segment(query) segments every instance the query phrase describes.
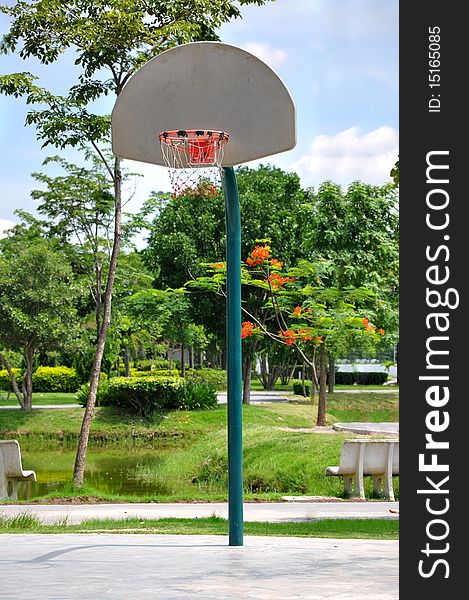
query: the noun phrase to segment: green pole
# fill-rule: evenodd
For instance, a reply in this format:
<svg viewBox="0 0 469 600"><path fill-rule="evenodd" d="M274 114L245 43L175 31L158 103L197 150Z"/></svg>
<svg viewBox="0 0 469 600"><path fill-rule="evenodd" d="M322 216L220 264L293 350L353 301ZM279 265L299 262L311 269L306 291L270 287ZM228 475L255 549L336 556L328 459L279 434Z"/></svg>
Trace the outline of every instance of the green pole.
<svg viewBox="0 0 469 600"><path fill-rule="evenodd" d="M227 396L228 424L228 496L229 546L243 546L243 489L242 466L242 364L241 341L241 238L239 198L236 177L233 167L222 168L225 201L226 233L227 287L227 312L226 321L227 343L227 381L228 385Z"/></svg>

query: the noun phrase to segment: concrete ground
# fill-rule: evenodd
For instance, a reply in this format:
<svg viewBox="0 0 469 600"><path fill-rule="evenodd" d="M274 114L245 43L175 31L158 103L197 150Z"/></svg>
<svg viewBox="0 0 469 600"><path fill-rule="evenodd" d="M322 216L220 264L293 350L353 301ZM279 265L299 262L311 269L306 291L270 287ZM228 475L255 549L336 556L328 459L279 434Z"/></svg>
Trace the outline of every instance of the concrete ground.
<svg viewBox="0 0 469 600"><path fill-rule="evenodd" d="M105 598L116 600L138 599L179 600L292 600L297 599L320 600L394 600L398 598L398 542L393 541L255 537L246 537L244 547L229 547L225 536L189 536L126 534L40 535L10 534L0 536L0 599L7 600L98 600Z"/></svg>
<svg viewBox="0 0 469 600"><path fill-rule="evenodd" d="M228 518L228 503L169 503L165 504L155 503L140 504L92 504L70 505L44 505L32 504L0 505L0 513L11 516L24 512L34 513L43 523L52 523L65 520L70 523L78 523L91 518L108 518L119 519L133 516L147 519L168 518L200 518L214 516ZM397 511L399 507L399 502L373 501L312 502L298 501L292 501L281 503L244 503L244 521L282 522L295 521L299 522L323 518L368 518L393 519L398 518L398 514L389 510Z"/></svg>

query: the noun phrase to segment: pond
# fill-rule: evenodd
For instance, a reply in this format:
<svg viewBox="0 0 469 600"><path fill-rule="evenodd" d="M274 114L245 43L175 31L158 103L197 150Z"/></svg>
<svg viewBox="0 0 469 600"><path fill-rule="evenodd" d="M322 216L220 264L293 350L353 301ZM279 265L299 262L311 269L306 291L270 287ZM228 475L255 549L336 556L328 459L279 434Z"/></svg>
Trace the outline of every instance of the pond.
<svg viewBox="0 0 469 600"><path fill-rule="evenodd" d="M156 471L169 451L155 447L131 446L120 447L116 446L107 447L92 447L88 449L85 473L85 480L88 485L96 490L112 494L142 496L152 496L168 494L168 488L157 481L147 482L137 474L146 470ZM18 491L20 500L26 500L60 490L67 484L71 482L77 446L54 448L29 449L22 444L22 460L24 469L32 469L36 471L37 482L21 482Z"/></svg>

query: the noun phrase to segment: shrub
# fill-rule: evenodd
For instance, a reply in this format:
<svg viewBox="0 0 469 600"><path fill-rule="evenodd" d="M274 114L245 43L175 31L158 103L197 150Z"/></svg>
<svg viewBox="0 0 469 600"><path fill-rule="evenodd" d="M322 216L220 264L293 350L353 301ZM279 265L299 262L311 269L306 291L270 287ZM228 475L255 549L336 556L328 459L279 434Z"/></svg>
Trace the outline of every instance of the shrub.
<svg viewBox="0 0 469 600"><path fill-rule="evenodd" d="M7 391L12 391L11 380L8 371L5 369L0 370L0 390ZM16 378L18 384L21 388L22 370L18 368L11 368Z"/></svg>
<svg viewBox="0 0 469 600"><path fill-rule="evenodd" d="M106 405L117 406L141 415L148 415L154 412L180 408L184 402L184 394L185 382L183 378L177 377L116 377L109 380L107 391L103 400Z"/></svg>
<svg viewBox="0 0 469 600"><path fill-rule="evenodd" d="M216 391L225 390L227 387L227 375L226 370L205 368L199 369L186 369L186 381L194 383L202 383L212 386Z"/></svg>
<svg viewBox="0 0 469 600"><path fill-rule="evenodd" d="M363 385L382 385L387 381L388 377L387 373L383 372L344 372L338 371L335 375L335 384L352 385L356 384Z"/></svg>
<svg viewBox="0 0 469 600"><path fill-rule="evenodd" d="M354 385L356 378L356 373L354 372L345 372L337 371L335 374L335 383L338 385Z"/></svg>
<svg viewBox="0 0 469 600"><path fill-rule="evenodd" d="M307 397L309 396L310 392L310 386L309 382L305 382L305 394L303 394L303 390L302 381L300 380L292 380L293 386L293 390L295 395L303 395Z"/></svg>
<svg viewBox="0 0 469 600"><path fill-rule="evenodd" d="M217 394L215 388L209 384L203 383L194 383L189 381L185 383L184 392L184 398L183 403L179 408L186 410L205 409L213 408L217 403Z"/></svg>
<svg viewBox="0 0 469 600"><path fill-rule="evenodd" d="M131 368L130 371L130 377L145 377L154 376L159 377L176 376L180 376L179 370L175 368L172 369L172 373L170 373L169 369L157 369L151 372L147 371L142 371L137 369Z"/></svg>
<svg viewBox="0 0 469 600"><path fill-rule="evenodd" d="M45 367L41 366L33 373L32 378L33 390L36 392L76 392L81 384L76 370L73 368L61 366L55 367Z"/></svg>
<svg viewBox="0 0 469 600"><path fill-rule="evenodd" d="M107 394L109 385L108 381L107 374L101 373L100 381L98 387L96 399L96 406L104 406L106 403ZM82 385L79 389L77 393L77 400L82 406L86 406L89 394L90 385L89 382Z"/></svg>
<svg viewBox="0 0 469 600"><path fill-rule="evenodd" d="M356 375L356 383L360 385L382 385L386 382L388 378L388 374L385 372L357 372Z"/></svg>

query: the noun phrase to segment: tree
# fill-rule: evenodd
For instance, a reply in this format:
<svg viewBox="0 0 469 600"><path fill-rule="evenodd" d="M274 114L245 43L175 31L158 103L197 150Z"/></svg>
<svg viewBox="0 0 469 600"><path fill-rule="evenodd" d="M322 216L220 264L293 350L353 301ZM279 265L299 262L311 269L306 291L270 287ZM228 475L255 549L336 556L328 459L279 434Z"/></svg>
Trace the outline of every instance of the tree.
<svg viewBox="0 0 469 600"><path fill-rule="evenodd" d="M250 305L244 304L242 309L247 318L242 325L242 338L253 345L260 336L265 336L279 344L294 349L311 369L313 381L317 383L319 390L317 425L325 426L326 412L326 348L337 351L363 340L367 341L369 347L380 340L385 331L372 325L366 313L370 314L374 294L364 287L342 289L324 286L321 274L327 274L333 266L327 260L315 264L301 259L297 265L286 270L282 261L272 257L270 245L257 245L242 266L242 283L260 292L265 300L258 314L250 311ZM188 284L191 288L201 287L219 294L224 294L225 274L224 263L215 263L210 266L209 275ZM316 369L316 358L319 350L319 376ZM252 354L252 348L247 348L248 361ZM245 382L250 380L249 374L245 373Z"/></svg>
<svg viewBox="0 0 469 600"><path fill-rule="evenodd" d="M225 220L223 196L204 193L204 186L192 193L180 195L175 198L154 196L153 200L157 213L151 225L148 246L144 253L146 264L155 273L156 286L181 287L189 280L196 279L204 274L204 265L218 261L225 253ZM246 256L259 239L269 238L291 265L300 255L303 231L299 217L300 209L306 196L301 187L298 175L285 172L279 168L268 165L261 165L257 168L241 167L236 171L240 198L242 237L242 256ZM225 344L225 302L222 296L210 295L200 288L197 294L191 294L194 321L202 324L218 341L222 348ZM256 354L263 342L261 337L249 345L251 351L243 353L244 382L250 374ZM243 288L243 302L249 305L251 311L257 312L265 300L257 290ZM243 402L249 403L249 387L244 385Z"/></svg>
<svg viewBox="0 0 469 600"><path fill-rule="evenodd" d="M22 409L29 410L32 406L32 378L34 357L42 350L50 350L69 347L78 336L76 310L74 304L81 292L80 282L76 279L64 253L60 251L56 243L42 239L37 239L32 243L25 243L24 236L13 236L2 242L2 251L0 255L0 343L10 349L22 351L25 367L21 390L5 354L0 351L0 361L9 372L13 389Z"/></svg>
<svg viewBox="0 0 469 600"><path fill-rule="evenodd" d="M72 50L76 56L75 65L81 69L77 82L65 96L56 96L35 84L36 77L27 72L0 77L0 91L17 97L24 96L29 104L39 106L28 114L27 123L36 125L39 140L60 148L82 145L84 141L93 147L103 162L113 182L114 206L114 235L103 306L103 313L90 380L90 390L80 434L74 470L74 481L77 486L82 486L90 427L93 415L104 349L111 318L111 302L121 236L122 184L121 159L116 156L112 163L108 161L101 147L102 140L109 140L110 118L89 112L90 103L103 95L114 94L117 98L133 72L155 55L175 45L192 41L217 39L216 28L233 18L240 17L240 11L235 2L230 0L162 0L70 0L66 2L51 0L34 0L30 2L18 2L11 6L0 5L0 11L10 16L10 30L2 39L3 52L17 52L21 58L35 57L45 64L55 63L65 51ZM239 4L264 4L266 0L240 0Z"/></svg>
<svg viewBox="0 0 469 600"><path fill-rule="evenodd" d="M395 344L398 339L399 249L399 223L397 191L393 185L373 186L358 182L352 183L344 193L338 185L327 182L321 185L317 193L311 190L309 201L304 207L303 219L310 224L304 243L305 256L313 262L321 258L329 261L335 267L322 277L324 284L342 289L365 287L374 293L373 319L386 330L386 339L389 346Z"/></svg>

